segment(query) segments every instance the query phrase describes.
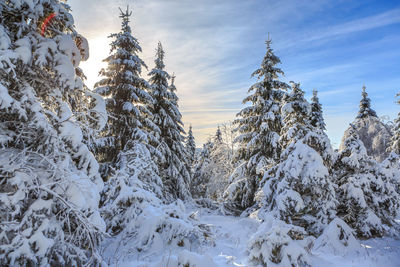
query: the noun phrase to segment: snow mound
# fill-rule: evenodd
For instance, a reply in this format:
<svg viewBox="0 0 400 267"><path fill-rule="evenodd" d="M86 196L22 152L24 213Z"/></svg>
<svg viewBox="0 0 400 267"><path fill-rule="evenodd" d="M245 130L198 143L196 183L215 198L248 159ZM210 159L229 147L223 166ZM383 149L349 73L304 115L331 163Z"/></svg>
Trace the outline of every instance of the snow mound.
<svg viewBox="0 0 400 267"><path fill-rule="evenodd" d="M336 217L324 230L322 234L316 240L314 244L313 251L318 253L322 252L337 255L344 256L348 255L352 253L360 253L362 248L360 243L356 239L353 234L354 230L349 227L344 221Z"/></svg>

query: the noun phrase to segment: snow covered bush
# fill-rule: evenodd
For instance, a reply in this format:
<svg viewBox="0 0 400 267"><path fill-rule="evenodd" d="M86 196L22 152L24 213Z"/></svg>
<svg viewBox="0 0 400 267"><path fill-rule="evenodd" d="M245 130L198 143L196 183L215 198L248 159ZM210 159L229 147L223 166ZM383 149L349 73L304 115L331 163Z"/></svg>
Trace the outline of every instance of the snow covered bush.
<svg viewBox="0 0 400 267"><path fill-rule="evenodd" d="M102 208L102 212L107 224L107 231L112 235L116 235L122 231L129 232L129 225L136 219L137 215L141 213L144 208L151 203L157 203L162 195L162 182L157 173L157 168L151 157L150 153L145 145L135 141L131 148L120 152L119 159L115 173L107 183L107 187L104 193L105 199Z"/></svg>
<svg viewBox="0 0 400 267"><path fill-rule="evenodd" d="M335 196L335 187L331 180L329 171L333 158L333 152L328 138L322 131L311 126L309 122L310 106L304 98L304 92L300 89L298 84L294 84L292 92L286 98L282 110L284 125L280 142L283 150L279 164L264 174L265 184L263 188L265 197L260 215L262 216L264 212L273 214L276 218L284 221L289 224L303 227L309 234L319 235L323 229L335 216L336 201Z"/></svg>
<svg viewBox="0 0 400 267"><path fill-rule="evenodd" d="M390 232L392 227L395 223L395 219L398 213L400 196L396 191L396 184L393 179L398 179L398 169L391 166L389 160L382 165L379 164L368 155L365 146L358 136L355 128L350 134L348 138L344 140L343 149L340 153L334 167L336 183L338 186L338 197L339 203L337 212L339 217L343 219L347 224L355 230L358 237L369 238L383 235Z"/></svg>
<svg viewBox="0 0 400 267"><path fill-rule="evenodd" d="M106 228L98 210L99 196L99 190L84 172L77 169L73 161L58 151L59 155L45 155L28 150L10 149L3 149L0 153L0 173L3 184L0 190L0 218L1 222L0 231L0 265L4 266L49 265L81 265L87 263L95 264L102 261L98 251L101 234ZM62 162L58 161L57 157L66 157Z"/></svg>
<svg viewBox="0 0 400 267"><path fill-rule="evenodd" d="M98 164L88 147L88 139L84 139L85 132L90 132L94 129L81 130L81 125L97 125L101 128L101 120L93 114L91 124L81 120L82 112L100 111L101 102L75 102L77 94L87 95L88 91L82 81L82 74L78 66L81 60L88 59L86 40L75 31L68 4L54 0L46 1L0 1L0 140L2 148L0 152L0 265L9 266L31 266L99 264L102 260L98 252L98 246L105 227L98 210L99 196L103 183L98 172ZM41 31L43 21L51 14L56 14L49 25Z"/></svg>
<svg viewBox="0 0 400 267"><path fill-rule="evenodd" d="M353 236L354 230L349 227L344 221L338 218L334 218L324 230L322 234L315 240L313 247L313 251L327 253L339 256L345 256L352 253L361 253L361 245L359 241Z"/></svg>
<svg viewBox="0 0 400 267"><path fill-rule="evenodd" d="M315 238L308 236L304 229L300 227L288 224L275 218L269 218L262 223L257 231L250 239L248 245L249 259L250 263L265 266L311 266L311 261L309 255L313 242Z"/></svg>

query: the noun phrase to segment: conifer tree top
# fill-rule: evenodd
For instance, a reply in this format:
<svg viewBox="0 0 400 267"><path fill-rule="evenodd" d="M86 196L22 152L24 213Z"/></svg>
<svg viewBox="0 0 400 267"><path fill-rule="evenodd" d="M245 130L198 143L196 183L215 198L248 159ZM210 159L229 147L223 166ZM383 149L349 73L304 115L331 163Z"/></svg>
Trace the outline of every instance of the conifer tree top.
<svg viewBox="0 0 400 267"><path fill-rule="evenodd" d="M357 119L362 119L370 116L375 117L377 117L377 115L375 111L371 108L371 101L369 97L368 99L368 95L366 91L366 86L364 85L362 89L362 98L359 105L360 109L357 116Z"/></svg>
<svg viewBox="0 0 400 267"><path fill-rule="evenodd" d="M315 89L313 89L313 96L311 99L311 117L310 121L312 126L316 127L322 130L326 130L325 125L325 124L322 113L322 106L319 101L317 94L318 91Z"/></svg>
<svg viewBox="0 0 400 267"><path fill-rule="evenodd" d="M215 142L217 143L221 143L222 141L222 135L219 124L215 135Z"/></svg>

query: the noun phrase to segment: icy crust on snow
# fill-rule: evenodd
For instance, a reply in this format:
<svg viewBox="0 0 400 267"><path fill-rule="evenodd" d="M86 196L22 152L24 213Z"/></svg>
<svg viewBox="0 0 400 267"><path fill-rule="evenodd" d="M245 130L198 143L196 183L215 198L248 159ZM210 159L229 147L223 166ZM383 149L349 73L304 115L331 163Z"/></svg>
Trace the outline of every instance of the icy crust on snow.
<svg viewBox="0 0 400 267"><path fill-rule="evenodd" d="M387 149L390 145L390 140L392 136L389 127L382 122L376 117L370 116L366 116L368 117L356 119L352 124L345 132L340 145L339 150L343 150L345 145L344 142L350 135L355 130L360 139L363 143L367 151L367 154L372 157L379 162L381 162L388 157L389 153Z"/></svg>

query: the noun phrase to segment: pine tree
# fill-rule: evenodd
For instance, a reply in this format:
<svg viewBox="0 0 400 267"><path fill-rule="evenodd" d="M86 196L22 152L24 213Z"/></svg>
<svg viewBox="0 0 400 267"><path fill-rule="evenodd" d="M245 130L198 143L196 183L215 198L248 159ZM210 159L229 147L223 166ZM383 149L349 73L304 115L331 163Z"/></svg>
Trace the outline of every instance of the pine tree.
<svg viewBox="0 0 400 267"><path fill-rule="evenodd" d="M178 198L183 199L188 198L190 195L188 188L190 181L190 172L186 158L186 151L183 144L184 138L184 133L183 124L181 120L181 115L176 105L177 97L175 93L170 88L167 83L171 76L165 71L164 58L165 54L163 49L161 43L158 43L155 62L155 67L149 72L151 88L150 94L154 100L154 107L151 109L154 116L154 123L160 128L160 142L159 149L165 159L159 166L161 176L165 186L165 194L168 199L174 199Z"/></svg>
<svg viewBox="0 0 400 267"><path fill-rule="evenodd" d="M400 112L399 112L397 117L394 122L393 133L393 135L391 139L391 144L389 150L394 152L398 155L400 155ZM400 97L400 93L398 93L397 96ZM398 100L397 103L400 104L400 100Z"/></svg>
<svg viewBox="0 0 400 267"><path fill-rule="evenodd" d="M237 169L234 174L237 178L230 189L234 193L229 195L234 198L229 200L235 206L240 209L244 209L254 204L254 195L257 189L260 178L260 170L267 165L271 164L279 158L280 148L278 140L281 129L280 102L284 93L282 90L286 90L289 86L278 79L280 75L284 75L283 71L279 68L275 66L282 62L273 52L270 39L266 40L267 51L260 68L255 71L252 75L257 77L259 81L249 88L248 93L253 92L243 100L243 104L250 103L251 105L242 109L237 115L238 118L233 122L237 125L237 130L239 134L235 141L238 145L237 154L234 161L243 163Z"/></svg>
<svg viewBox="0 0 400 267"><path fill-rule="evenodd" d="M87 59L82 44L86 40L75 31L69 6L59 1L32 1L21 3L13 1L0 1L0 8L0 98L0 169L0 266L35 266L60 265L69 266L96 265L102 262L97 250L104 228L104 223L99 214L99 192L104 187L98 171L98 163L83 141L84 134L80 126L83 122L77 113L92 109L81 105L91 104L89 100L77 102L77 96L89 97L89 93L82 80L83 75L78 67L81 60ZM45 18L52 18L49 24L44 24Z"/></svg>
<svg viewBox="0 0 400 267"><path fill-rule="evenodd" d="M332 163L333 153L329 140L322 130L312 127L309 121L311 109L309 104L304 98L304 92L299 88L299 84L294 84L291 92L285 99L282 111L284 125L280 142L283 151L278 165L267 172L264 176L265 184L263 189L265 196L263 209L289 224L303 227L309 234L318 235L329 222L334 218L336 205L334 186L330 179L329 170Z"/></svg>
<svg viewBox="0 0 400 267"><path fill-rule="evenodd" d="M129 25L131 13L128 9L124 12L121 10L120 18L122 19L121 32L109 35L113 40L111 44L111 55L104 60L108 64L106 69L102 69L100 73L104 78L95 85L96 91L108 100L106 104L109 117L107 128L98 146L98 156L103 165L104 177L107 177L110 173L109 167L115 165L118 159L119 152L125 149L128 143L135 142L145 143L152 154L158 154L155 148L158 145L156 136L159 132L158 127L152 123L152 115L150 111L153 100L149 93L149 85L145 79L141 77L142 69L147 67L137 54L142 51L137 39L132 36L132 32Z"/></svg>
<svg viewBox="0 0 400 267"><path fill-rule="evenodd" d="M222 143L223 139L222 141L222 134L220 128L220 126L218 126L214 139L214 143L218 144Z"/></svg>
<svg viewBox="0 0 400 267"><path fill-rule="evenodd" d="M318 128L322 130L326 130L325 126L326 126L324 121L322 111L322 107L319 101L319 99L317 95L317 90L313 90L313 96L311 99L311 117L310 121L311 125Z"/></svg>
<svg viewBox="0 0 400 267"><path fill-rule="evenodd" d="M370 116L375 117L377 117L377 115L375 111L371 108L371 101L369 97L368 99L368 93L367 95L365 84L362 89L362 98L359 105L360 109L357 116L358 119L362 119Z"/></svg>
<svg viewBox="0 0 400 267"><path fill-rule="evenodd" d="M359 138L354 129L344 143L344 148L340 153L334 167L335 173L335 179L338 186L338 199L339 203L338 210L338 215L357 232L358 237L368 238L379 236L390 232L390 228L395 224L395 220L399 206L399 196L390 175L393 171L386 167L384 168L371 158L368 155L363 143Z"/></svg>
<svg viewBox="0 0 400 267"><path fill-rule="evenodd" d="M189 157L188 160L189 165L191 165L194 163L196 154L196 146L192 130L192 126L190 125L188 133L188 135L186 138L186 148Z"/></svg>

